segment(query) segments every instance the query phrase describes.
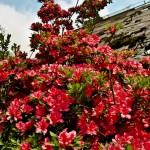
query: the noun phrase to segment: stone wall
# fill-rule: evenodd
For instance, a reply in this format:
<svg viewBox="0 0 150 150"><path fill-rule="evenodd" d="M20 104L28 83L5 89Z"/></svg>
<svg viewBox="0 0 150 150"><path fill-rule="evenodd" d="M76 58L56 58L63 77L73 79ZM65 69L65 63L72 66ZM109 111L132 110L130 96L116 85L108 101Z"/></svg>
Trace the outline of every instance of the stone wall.
<svg viewBox="0 0 150 150"><path fill-rule="evenodd" d="M97 24L96 24L95 28L93 32L94 33L100 36L101 42L100 40L100 45L108 44L106 39L108 39L110 35L107 32L106 27L105 29L106 24L108 24L112 25L116 23L122 24L123 26L123 28L119 30L115 33L115 39L111 44L109 41L109 43L113 49L132 49L137 51L138 53L136 57L138 59L142 55L146 55L146 53L143 53L150 50L150 3L148 3L139 6L135 8L133 8L121 13L107 18L102 20L102 21Z"/></svg>

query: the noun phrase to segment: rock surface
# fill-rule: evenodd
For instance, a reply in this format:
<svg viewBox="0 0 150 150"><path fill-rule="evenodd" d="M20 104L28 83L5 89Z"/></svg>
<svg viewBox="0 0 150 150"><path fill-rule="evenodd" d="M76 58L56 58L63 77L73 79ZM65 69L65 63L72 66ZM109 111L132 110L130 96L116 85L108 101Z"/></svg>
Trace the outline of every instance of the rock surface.
<svg viewBox="0 0 150 150"><path fill-rule="evenodd" d="M109 45L114 49L118 50L119 49L131 49L136 51L137 53L137 55L133 58L136 60L140 59L141 57L145 57L146 55L150 55L146 52L150 50L150 1L146 3L118 14L114 15L115 16L108 17L104 19L97 24L96 24L95 28L93 32L94 33L100 36L101 42L100 40L100 45L108 44ZM111 36L108 33L106 28L105 28L107 24L114 25L115 23L122 24L123 26L123 28L117 31L116 32L114 38L116 39L111 43L110 41L106 43L107 39Z"/></svg>

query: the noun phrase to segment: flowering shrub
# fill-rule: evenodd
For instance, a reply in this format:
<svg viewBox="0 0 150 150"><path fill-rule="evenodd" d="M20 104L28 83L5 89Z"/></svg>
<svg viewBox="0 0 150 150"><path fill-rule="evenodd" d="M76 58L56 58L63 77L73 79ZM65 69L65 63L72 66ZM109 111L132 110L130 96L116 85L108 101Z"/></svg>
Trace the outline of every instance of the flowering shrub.
<svg viewBox="0 0 150 150"><path fill-rule="evenodd" d="M79 12L80 18L86 18L86 13L92 12L94 7L98 11L104 4L106 5L108 1L93 1L85 0L82 5L68 10L62 10L60 6L55 4L53 0L40 0L43 4L38 14L43 23L36 23L32 24L31 28L34 32L31 38L31 43L32 51L37 50L36 59L26 58L25 54L18 52L16 56L0 61L0 145L1 149L41 150L65 149L72 150L84 149L99 150L150 150L150 97L150 71L148 67L143 67L146 61L136 62L127 59L134 53L131 51L114 51L108 46L98 46L99 42L99 37L95 35L90 35L83 29L76 31L71 30L70 23L70 17L72 12ZM64 30L60 36L59 32L61 25ZM92 2L93 5L86 6Z"/></svg>

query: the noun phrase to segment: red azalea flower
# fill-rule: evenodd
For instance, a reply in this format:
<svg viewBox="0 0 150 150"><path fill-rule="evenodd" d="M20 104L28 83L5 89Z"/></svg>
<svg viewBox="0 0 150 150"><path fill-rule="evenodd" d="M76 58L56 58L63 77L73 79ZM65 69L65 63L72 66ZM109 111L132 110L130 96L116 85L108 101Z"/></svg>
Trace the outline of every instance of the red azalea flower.
<svg viewBox="0 0 150 150"><path fill-rule="evenodd" d="M29 76L34 77L36 74L37 73L33 70L30 70L26 71L26 74Z"/></svg>
<svg viewBox="0 0 150 150"><path fill-rule="evenodd" d="M19 106L14 105L10 105L12 106L8 107L6 114L7 115L8 115L7 119L9 120L10 118L14 117L15 122L16 121L20 119L22 119L21 113L22 114L20 110L19 111Z"/></svg>
<svg viewBox="0 0 150 150"><path fill-rule="evenodd" d="M86 94L87 97L90 98L93 92L93 87L91 85L87 85L85 90Z"/></svg>
<svg viewBox="0 0 150 150"><path fill-rule="evenodd" d="M63 123L64 122L62 118L62 114L60 112L56 111L53 111L49 113L51 114L46 117L50 120L50 124L54 124L55 125L57 123Z"/></svg>
<svg viewBox="0 0 150 150"><path fill-rule="evenodd" d="M98 142L94 142L92 145L91 150L99 150L100 148L100 146Z"/></svg>
<svg viewBox="0 0 150 150"><path fill-rule="evenodd" d="M108 29L108 33L114 33L116 31L116 27L113 25Z"/></svg>
<svg viewBox="0 0 150 150"><path fill-rule="evenodd" d="M41 105L37 105L36 108L35 115L37 119L40 119L45 116L46 113L45 108L45 107Z"/></svg>
<svg viewBox="0 0 150 150"><path fill-rule="evenodd" d="M0 110L0 117L2 114L2 110Z"/></svg>
<svg viewBox="0 0 150 150"><path fill-rule="evenodd" d="M119 134L115 135L115 139L112 139L112 142L116 145L122 146L122 148L125 143L127 144L131 144L131 140L133 139L133 136L130 136L126 133L125 132L123 136L117 135Z"/></svg>
<svg viewBox="0 0 150 150"><path fill-rule="evenodd" d="M38 99L39 99L43 96L43 92L39 90L40 91L37 91L31 94L32 97Z"/></svg>
<svg viewBox="0 0 150 150"><path fill-rule="evenodd" d="M3 127L4 126L0 125L0 133L3 132Z"/></svg>
<svg viewBox="0 0 150 150"><path fill-rule="evenodd" d="M64 129L59 135L58 137L60 145L64 148L65 148L70 144L71 144L73 140L76 136L76 131L74 131L74 130L68 133L67 134L67 129Z"/></svg>
<svg viewBox="0 0 150 150"><path fill-rule="evenodd" d="M94 111L92 115L93 116L100 117L98 116L102 113L105 106L104 105L101 101L98 105L98 107L97 105L94 109Z"/></svg>
<svg viewBox="0 0 150 150"><path fill-rule="evenodd" d="M44 142L42 146L42 149L47 150L53 150L52 146L51 146L47 143L50 142L49 138L47 136L44 140Z"/></svg>
<svg viewBox="0 0 150 150"><path fill-rule="evenodd" d="M92 135L96 135L97 133L96 129L97 131L98 129L98 127L94 121L93 120L88 124L87 125L87 129L86 133Z"/></svg>
<svg viewBox="0 0 150 150"><path fill-rule="evenodd" d="M49 95L48 99L44 99L46 98L42 99L47 102L52 108L51 107L50 111L65 111L65 112L69 111L69 106L73 103L75 102L73 100L69 100L69 96L67 94L65 90L60 90L54 87L52 87L52 88L48 90L49 94Z"/></svg>
<svg viewBox="0 0 150 150"><path fill-rule="evenodd" d="M18 128L21 132L25 132L26 130L24 126L26 125L21 121L17 123L16 124L16 128Z"/></svg>
<svg viewBox="0 0 150 150"><path fill-rule="evenodd" d="M16 128L18 128L21 132L25 132L32 127L34 123L31 121L27 121L29 122L23 123L22 121L18 121L20 122L16 123Z"/></svg>
<svg viewBox="0 0 150 150"><path fill-rule="evenodd" d="M80 117L78 121L77 125L80 129L80 134L84 135L86 132L88 122L87 121L87 116L84 115Z"/></svg>
<svg viewBox="0 0 150 150"><path fill-rule="evenodd" d="M47 133L47 129L49 125L49 122L48 124L44 118L42 118L41 121L37 122L36 124L37 128L36 129L36 133L41 133L46 134Z"/></svg>
<svg viewBox="0 0 150 150"><path fill-rule="evenodd" d="M143 124L144 122L144 127L147 128L150 126L150 117L148 118L142 119Z"/></svg>
<svg viewBox="0 0 150 150"><path fill-rule="evenodd" d="M0 82L6 80L6 79L9 75L9 73L5 71L4 72L0 72Z"/></svg>
<svg viewBox="0 0 150 150"><path fill-rule="evenodd" d="M45 103L46 101L48 105L51 106L52 106L53 102L53 98L52 100L51 96L46 96L48 97L44 97L43 100Z"/></svg>
<svg viewBox="0 0 150 150"><path fill-rule="evenodd" d="M23 142L21 145L21 150L31 150L31 146L29 142Z"/></svg>
<svg viewBox="0 0 150 150"><path fill-rule="evenodd" d="M29 114L35 109L30 106L31 105L26 104L24 104L21 106L22 112Z"/></svg>

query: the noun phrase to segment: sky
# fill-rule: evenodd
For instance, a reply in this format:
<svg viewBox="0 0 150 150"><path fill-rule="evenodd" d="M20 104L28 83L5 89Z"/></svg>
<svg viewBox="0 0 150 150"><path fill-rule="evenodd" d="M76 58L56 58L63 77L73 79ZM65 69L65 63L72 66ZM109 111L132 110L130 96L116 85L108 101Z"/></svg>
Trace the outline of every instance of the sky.
<svg viewBox="0 0 150 150"><path fill-rule="evenodd" d="M21 45L21 50L24 51L29 52L30 50L29 43L30 45L30 40L29 38L31 35L30 27L33 22L37 22L41 20L37 17L37 12L41 6L42 5L36 1L38 0L0 0L0 26L4 27L4 28L6 32L7 33L11 34L11 41L12 43L16 43L19 45ZM103 16L107 15L124 8L130 5L140 2L144 1L142 0L113 0L113 3L108 6L103 10L100 13L101 16ZM66 9L70 7L71 6L75 6L76 0L56 0L57 3L64 9ZM79 0L79 3L82 3L83 0ZM150 0L146 0L146 2L150 1Z"/></svg>

